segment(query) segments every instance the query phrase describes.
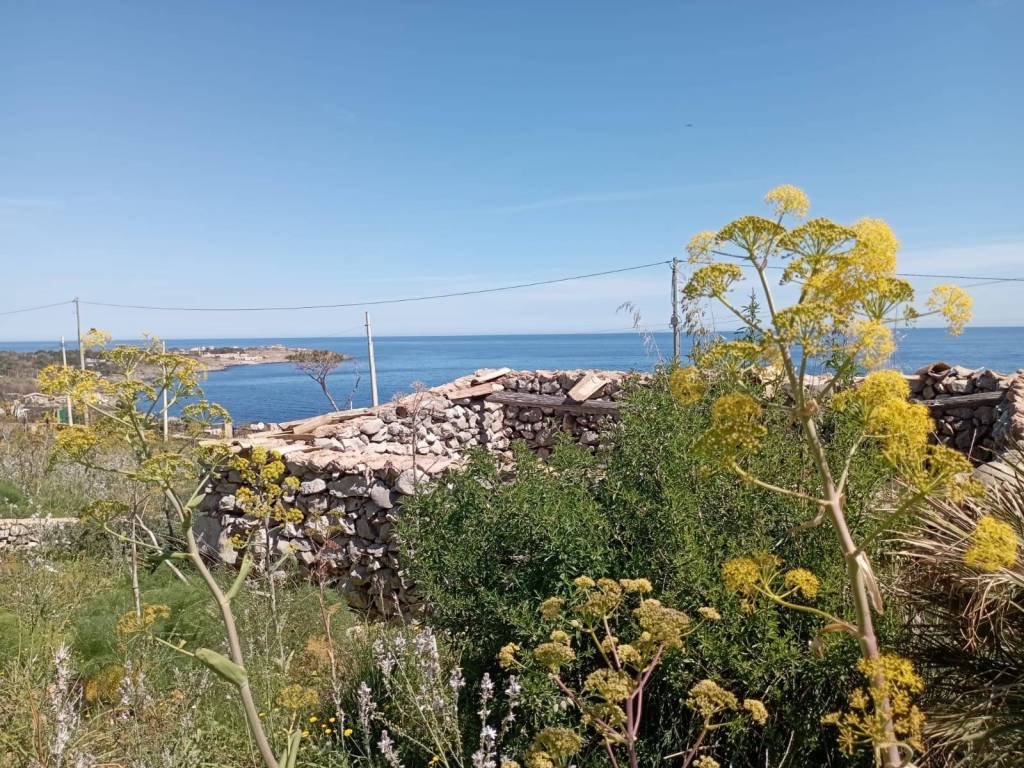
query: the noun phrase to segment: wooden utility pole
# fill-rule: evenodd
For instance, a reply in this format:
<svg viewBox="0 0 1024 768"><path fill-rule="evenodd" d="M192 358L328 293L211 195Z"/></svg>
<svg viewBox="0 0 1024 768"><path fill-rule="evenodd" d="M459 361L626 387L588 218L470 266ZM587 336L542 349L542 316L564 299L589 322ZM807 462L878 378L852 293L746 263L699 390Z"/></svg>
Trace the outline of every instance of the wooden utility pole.
<svg viewBox="0 0 1024 768"><path fill-rule="evenodd" d="M671 276L671 291L672 311L670 323L672 329L673 339L673 362L678 363L680 359L681 346L680 331L680 320L678 310L678 275L679 259L674 257L672 261Z"/></svg>
<svg viewBox="0 0 1024 768"><path fill-rule="evenodd" d="M164 442L167 442L169 437L169 425L168 400L166 381L162 391L162 410L163 432L163 438ZM162 351L165 356L166 354L166 344L165 340L162 344Z"/></svg>
<svg viewBox="0 0 1024 768"><path fill-rule="evenodd" d="M367 340L372 400L372 405L375 407L379 405L374 350L370 321L368 312L364 313Z"/></svg>
<svg viewBox="0 0 1024 768"><path fill-rule="evenodd" d="M76 327L79 351L80 369L86 371L85 351L83 343L83 339L81 329L80 307L79 298L75 296L74 301L76 321ZM85 424L89 425L89 418L88 405L83 402L83 419Z"/></svg>
<svg viewBox="0 0 1024 768"><path fill-rule="evenodd" d="M68 426L74 426L73 411L73 404L70 393L66 397L66 403L68 418ZM67 358L65 340L64 335L61 338L61 347L63 368L67 369Z"/></svg>

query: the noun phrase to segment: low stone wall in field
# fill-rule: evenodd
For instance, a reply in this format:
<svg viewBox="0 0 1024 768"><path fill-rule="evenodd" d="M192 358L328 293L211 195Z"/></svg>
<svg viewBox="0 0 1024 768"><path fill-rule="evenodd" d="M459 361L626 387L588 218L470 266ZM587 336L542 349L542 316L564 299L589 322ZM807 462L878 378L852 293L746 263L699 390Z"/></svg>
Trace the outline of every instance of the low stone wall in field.
<svg viewBox="0 0 1024 768"><path fill-rule="evenodd" d="M538 456L546 457L561 432L590 449L599 446L603 426L615 416L626 373L601 371L514 371L504 369L480 371L442 386L418 392L377 408L335 413L281 425L235 440L231 449L246 456L257 445L282 453L288 474L301 481L296 494L283 500L303 512L302 522L283 524L270 533L270 545L280 552L291 552L308 565L316 564L345 591L352 606L382 614L415 610L417 600L398 560L398 546L391 534L404 499L426 483L463 462L468 449L477 446L504 456L514 440L523 440ZM1015 438L1024 437L1024 377L936 364L908 377L913 398L926 404L937 420L936 438L970 454L978 463L990 461ZM265 541L261 520L248 516L235 496L243 481L239 473L230 471L210 484L197 525L202 540L230 563L240 557L231 541Z"/></svg>
<svg viewBox="0 0 1024 768"><path fill-rule="evenodd" d="M22 550L36 548L41 546L66 544L71 537L72 532L79 522L77 518L0 518L0 551L17 549Z"/></svg>
<svg viewBox="0 0 1024 768"><path fill-rule="evenodd" d="M233 450L247 456L256 445L281 453L289 475L301 481L298 492L284 501L304 512L302 523L286 523L271 533L271 545L327 572L347 594L351 606L384 614L413 609L417 601L398 562L398 547L391 534L403 499L416 491L417 486L462 463L468 449L477 446L500 455L507 453L513 441L522 440L540 457L547 457L560 432L588 448L597 448L604 422L613 417L614 403L621 395L625 372L589 371L515 371L503 369L481 371L439 387L417 392L378 408L336 413L282 425L234 441ZM230 563L239 557L231 541L265 539L260 520L247 515L235 496L243 481L238 472L228 472L210 485L197 526L202 540Z"/></svg>

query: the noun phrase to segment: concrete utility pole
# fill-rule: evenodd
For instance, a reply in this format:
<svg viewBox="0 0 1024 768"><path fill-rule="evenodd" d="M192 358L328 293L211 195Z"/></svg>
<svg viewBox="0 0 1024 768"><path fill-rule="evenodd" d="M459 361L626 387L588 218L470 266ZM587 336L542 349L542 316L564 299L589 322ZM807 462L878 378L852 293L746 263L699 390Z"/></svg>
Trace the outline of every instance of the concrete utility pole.
<svg viewBox="0 0 1024 768"><path fill-rule="evenodd" d="M367 340L369 364L372 399L372 405L375 407L379 405L374 350L370 321L368 312L364 313Z"/></svg>
<svg viewBox="0 0 1024 768"><path fill-rule="evenodd" d="M66 397L66 402L68 417L68 425L73 426L74 424L72 399L70 393ZM61 347L63 368L66 369L68 367L65 340L64 335L61 338Z"/></svg>
<svg viewBox="0 0 1024 768"><path fill-rule="evenodd" d="M79 298L75 296L74 301L76 321L76 327L79 351L80 367L82 371L86 370L85 352L81 328L80 307ZM85 424L89 425L89 418L88 405L83 403L83 419Z"/></svg>
<svg viewBox="0 0 1024 768"><path fill-rule="evenodd" d="M162 411L163 441L167 443L169 436L169 425L168 402L167 387L165 386L162 392ZM166 343L165 340L162 344L162 351L166 356Z"/></svg>
<svg viewBox="0 0 1024 768"><path fill-rule="evenodd" d="M671 291L672 311L670 323L672 329L673 339L673 361L678 363L680 359L681 346L680 331L680 320L678 312L678 275L679 259L674 257L672 261L671 276Z"/></svg>

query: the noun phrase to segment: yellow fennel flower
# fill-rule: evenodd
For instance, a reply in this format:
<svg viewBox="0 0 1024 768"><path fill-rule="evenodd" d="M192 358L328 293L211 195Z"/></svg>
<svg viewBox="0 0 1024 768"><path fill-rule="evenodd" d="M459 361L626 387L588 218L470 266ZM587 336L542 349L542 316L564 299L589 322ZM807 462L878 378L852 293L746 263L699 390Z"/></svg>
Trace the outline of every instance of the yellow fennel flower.
<svg viewBox="0 0 1024 768"><path fill-rule="evenodd" d="M786 587L794 590L798 593L802 594L805 598L812 599L817 596L820 585L819 579L809 570L802 568L798 568L788 571L784 576L784 582Z"/></svg>
<svg viewBox="0 0 1024 768"><path fill-rule="evenodd" d="M964 560L967 565L982 571L991 572L1010 567L1015 563L1019 542L1016 534L1010 525L989 515L979 518L977 525L970 538L971 543L965 553Z"/></svg>
<svg viewBox="0 0 1024 768"><path fill-rule="evenodd" d="M935 287L926 302L929 309L944 316L947 322L949 333L953 335L959 335L972 317L973 300L963 289L954 285L944 284Z"/></svg>
<svg viewBox="0 0 1024 768"><path fill-rule="evenodd" d="M791 185L782 185L769 191L764 198L765 202L773 207L774 213L779 217L789 214L801 218L805 216L809 210L810 202L806 194L798 187Z"/></svg>

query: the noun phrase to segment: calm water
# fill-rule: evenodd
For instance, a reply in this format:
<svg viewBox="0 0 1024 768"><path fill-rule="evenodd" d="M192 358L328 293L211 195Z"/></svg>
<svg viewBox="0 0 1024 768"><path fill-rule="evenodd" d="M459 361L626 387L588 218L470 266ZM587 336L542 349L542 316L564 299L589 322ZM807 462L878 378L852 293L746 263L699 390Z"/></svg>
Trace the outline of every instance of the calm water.
<svg viewBox="0 0 1024 768"><path fill-rule="evenodd" d="M665 332L653 335L657 349L647 349L639 334L516 335L423 337L382 337L375 339L379 397L385 403L397 393L410 391L412 382L419 381L433 387L480 368L506 366L522 369L561 369L590 368L650 370L663 357L671 354L671 336ZM205 385L207 397L229 409L237 423L290 420L315 415L331 408L316 384L287 363L236 367L211 373ZM950 337L941 329L913 329L902 331L893 364L906 372L938 360L973 367L988 367L1005 373L1024 367L1024 328L968 328L961 337ZM342 408L355 385L354 406L369 405L370 397L365 340L360 338L239 339L213 338L209 339L167 339L169 346L225 345L256 346L279 343L297 347L328 348L357 358L330 378L332 392ZM59 346L38 342L0 342L0 348L28 351Z"/></svg>

